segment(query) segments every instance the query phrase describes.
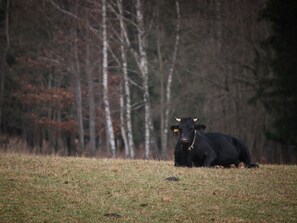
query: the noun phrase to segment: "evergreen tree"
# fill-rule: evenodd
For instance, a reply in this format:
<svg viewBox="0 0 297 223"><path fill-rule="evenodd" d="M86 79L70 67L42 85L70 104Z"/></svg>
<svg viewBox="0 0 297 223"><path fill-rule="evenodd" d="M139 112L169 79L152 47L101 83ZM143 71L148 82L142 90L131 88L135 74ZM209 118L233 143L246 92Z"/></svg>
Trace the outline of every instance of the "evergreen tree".
<svg viewBox="0 0 297 223"><path fill-rule="evenodd" d="M297 96L297 40L297 0L288 0L284 1L280 0L269 0L262 14L263 18L271 23L271 34L265 42L272 51L271 67L272 73L268 75L262 80L261 93L260 95L264 101L267 109L272 115L274 119L272 129L267 135L272 139L278 141L284 144L297 146Z"/></svg>

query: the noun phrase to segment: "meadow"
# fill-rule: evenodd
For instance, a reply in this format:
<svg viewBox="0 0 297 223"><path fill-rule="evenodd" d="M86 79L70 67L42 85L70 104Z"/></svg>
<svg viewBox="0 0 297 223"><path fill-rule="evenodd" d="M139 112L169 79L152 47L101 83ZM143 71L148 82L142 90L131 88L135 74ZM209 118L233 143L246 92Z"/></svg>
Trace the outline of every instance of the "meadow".
<svg viewBox="0 0 297 223"><path fill-rule="evenodd" d="M297 165L261 165L258 169L235 168L226 169L206 168L175 168L172 161L110 159L25 155L0 153L0 222L297 222Z"/></svg>

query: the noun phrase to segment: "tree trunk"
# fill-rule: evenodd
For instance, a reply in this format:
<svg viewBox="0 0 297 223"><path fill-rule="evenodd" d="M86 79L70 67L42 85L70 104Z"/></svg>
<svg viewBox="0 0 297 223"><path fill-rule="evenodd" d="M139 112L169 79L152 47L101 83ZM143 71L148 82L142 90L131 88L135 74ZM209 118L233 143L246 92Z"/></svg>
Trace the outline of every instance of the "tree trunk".
<svg viewBox="0 0 297 223"><path fill-rule="evenodd" d="M129 151L129 146L128 142L126 129L125 126L125 120L124 116L125 110L124 100L123 83L121 83L121 87L120 102L120 117L121 129L121 133L124 143L125 152L125 156L126 158L129 157L130 152Z"/></svg>
<svg viewBox="0 0 297 223"><path fill-rule="evenodd" d="M6 3L5 20L5 32L6 44L6 48L3 57L3 61L2 63L4 64L6 60L7 54L9 52L10 44L9 27L9 14L10 4L10 0L7 0ZM1 133L2 119L2 114L4 94L5 82L5 73L4 75L5 70L4 69L1 73L0 86L0 131ZM4 67L6 67L5 65Z"/></svg>
<svg viewBox="0 0 297 223"><path fill-rule="evenodd" d="M163 134L165 126L164 121L164 107L165 103L164 90L164 71L163 60L163 56L161 48L161 31L162 27L160 21L160 10L161 6L160 5L160 1L158 1L157 6L157 19L156 17L157 25L157 52L159 64L160 84L160 131L161 143L162 159L166 160L167 158L167 151L165 155L164 153L165 149L164 149L166 145L164 143L164 134Z"/></svg>
<svg viewBox="0 0 297 223"><path fill-rule="evenodd" d="M168 74L166 86L166 98L165 105L164 122L164 126L162 134L162 157L165 161L167 158L168 153L167 148L168 135L169 121L170 106L171 98L171 89L173 74L176 62L177 53L179 45L179 41L180 35L179 37L180 27L180 13L179 4L178 0L176 0L176 11L177 15L176 32L175 42L172 60L170 69Z"/></svg>
<svg viewBox="0 0 297 223"><path fill-rule="evenodd" d="M150 126L152 130L152 125L150 125L150 115L151 117L150 110L149 94L148 85L148 68L146 51L146 40L144 26L144 22L142 10L142 5L141 0L136 0L136 16L137 24L136 22L137 27L138 47L138 52L133 49L130 42L125 26L121 23L121 29L123 32L122 34L124 37L125 44L128 46L136 62L141 74L142 79L143 91L143 98L145 110L145 118L144 122L145 128L144 158L146 159L149 157L150 145ZM122 8L121 2L118 1L118 5L120 5L119 9ZM124 16L119 16L122 18ZM121 13L123 15L122 10Z"/></svg>
<svg viewBox="0 0 297 223"><path fill-rule="evenodd" d="M55 146L56 142L55 131L57 131L58 130L50 126L47 126L48 135L48 139L49 149L54 151L52 151L55 155L57 152L57 150ZM54 112L52 106L49 105L47 108L47 118L50 120L55 120L54 116ZM52 89L52 83L53 77L52 73L49 73L47 88L50 89Z"/></svg>
<svg viewBox="0 0 297 223"><path fill-rule="evenodd" d="M5 79L5 77L4 72L1 72L0 87L0 133L2 129L2 113L3 103L4 93L4 89L5 83L4 85ZM1 61L0 64L2 64Z"/></svg>
<svg viewBox="0 0 297 223"><path fill-rule="evenodd" d="M142 76L143 90L143 98L145 110L145 133L144 154L144 158L147 159L149 158L150 144L151 137L150 134L150 120L151 116L150 103L149 95L148 78L148 64L146 52L146 41L144 25L144 21L142 9L142 1L140 0L136 0L136 6L135 4L136 10L137 30L139 53L140 58L139 59L139 68L141 72Z"/></svg>
<svg viewBox="0 0 297 223"><path fill-rule="evenodd" d="M90 45L89 26L89 20L87 20L86 35L86 61L85 59L86 66L86 70L88 86L88 90L89 110L89 147L92 154L94 154L96 149L96 140L95 135L96 137L95 128L95 111L94 92L94 85L91 71L90 58Z"/></svg>
<svg viewBox="0 0 297 223"><path fill-rule="evenodd" d="M129 152L130 158L134 159L135 155L135 149L133 135L132 129L131 108L131 101L130 88L128 75L127 66L127 55L125 45L125 28L123 20L123 15L122 0L118 0L118 7L120 15L119 17L121 30L121 49L122 69L123 75L124 89L124 93L123 93L125 96L123 100L126 102L125 105L126 110L125 111L125 116L127 132L127 139L129 148Z"/></svg>
<svg viewBox="0 0 297 223"><path fill-rule="evenodd" d="M107 130L106 128L108 139L107 139L109 142L111 147L112 157L115 157L116 153L115 140L111 117L110 108L108 97L108 57L107 59L108 53L107 49L108 47L107 37L106 16L106 0L102 0L102 27L103 47L102 51L103 55L103 66L102 64L103 72L103 101L105 112L106 120L106 124Z"/></svg>
<svg viewBox="0 0 297 223"><path fill-rule="evenodd" d="M76 109L77 115L78 129L78 133L80 150L83 150L84 148L84 135L83 120L82 101L81 83L80 76L80 68L78 52L78 48L77 39L78 41L77 34L77 21L74 21L75 23L73 34L74 46L74 50L75 62L74 60L75 66L74 72L75 82L75 89ZM77 3L76 1L75 11L77 11Z"/></svg>
<svg viewBox="0 0 297 223"><path fill-rule="evenodd" d="M222 35L222 28L223 30L222 21L222 5L221 0L216 0L215 3L215 13L216 17L215 26L216 38L217 36L216 40L217 46L216 44L217 52L221 53L222 49L222 40L223 42Z"/></svg>

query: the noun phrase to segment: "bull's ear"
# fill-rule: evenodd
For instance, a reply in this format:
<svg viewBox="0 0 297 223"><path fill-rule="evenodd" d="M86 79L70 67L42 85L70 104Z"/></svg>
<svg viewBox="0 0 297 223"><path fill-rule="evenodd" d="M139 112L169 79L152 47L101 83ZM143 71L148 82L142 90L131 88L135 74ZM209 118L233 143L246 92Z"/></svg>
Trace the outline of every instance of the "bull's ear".
<svg viewBox="0 0 297 223"><path fill-rule="evenodd" d="M198 130L205 130L206 128L206 126L202 124L198 124L200 125L195 125L195 129Z"/></svg>
<svg viewBox="0 0 297 223"><path fill-rule="evenodd" d="M177 125L173 125L169 128L174 132L179 132L179 126Z"/></svg>

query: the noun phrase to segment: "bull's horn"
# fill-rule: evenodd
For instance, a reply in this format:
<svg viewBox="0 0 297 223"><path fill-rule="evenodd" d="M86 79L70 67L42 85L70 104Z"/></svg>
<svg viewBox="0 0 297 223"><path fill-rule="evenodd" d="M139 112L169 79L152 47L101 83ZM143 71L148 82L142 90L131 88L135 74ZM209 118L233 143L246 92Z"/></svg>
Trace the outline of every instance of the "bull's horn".
<svg viewBox="0 0 297 223"><path fill-rule="evenodd" d="M198 121L200 119L198 118L193 118L194 122Z"/></svg>
<svg viewBox="0 0 297 223"><path fill-rule="evenodd" d="M179 118L175 117L175 119L178 123L179 122L182 120Z"/></svg>

